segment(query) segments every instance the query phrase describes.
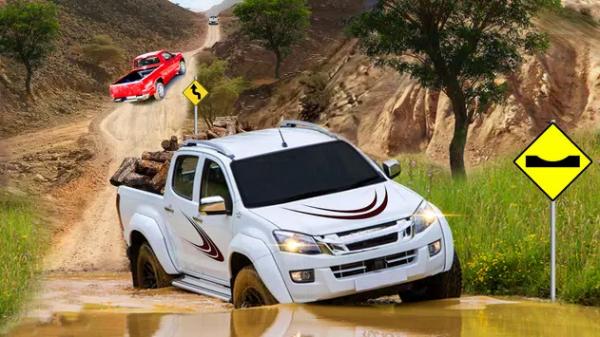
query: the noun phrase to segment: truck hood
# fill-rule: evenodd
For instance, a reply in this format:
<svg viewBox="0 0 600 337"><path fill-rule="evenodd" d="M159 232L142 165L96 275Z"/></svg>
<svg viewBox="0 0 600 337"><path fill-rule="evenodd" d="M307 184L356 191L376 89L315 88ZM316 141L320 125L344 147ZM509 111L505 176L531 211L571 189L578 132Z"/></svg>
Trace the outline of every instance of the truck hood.
<svg viewBox="0 0 600 337"><path fill-rule="evenodd" d="M342 192L276 205L252 209L251 211L270 222L281 229L315 235L325 235L367 227L405 218L411 216L423 200L418 194L394 182L388 181L382 183Z"/></svg>

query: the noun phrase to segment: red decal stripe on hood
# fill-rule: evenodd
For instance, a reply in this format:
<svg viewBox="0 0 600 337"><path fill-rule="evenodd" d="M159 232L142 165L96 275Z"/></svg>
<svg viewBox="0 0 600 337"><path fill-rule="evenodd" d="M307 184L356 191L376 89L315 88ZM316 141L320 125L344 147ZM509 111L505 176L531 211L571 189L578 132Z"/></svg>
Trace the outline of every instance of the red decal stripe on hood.
<svg viewBox="0 0 600 337"><path fill-rule="evenodd" d="M387 208L388 200L388 196L387 189L385 189L385 196L383 201L380 206L373 210L369 212L361 214L349 215L330 215L314 213L296 210L285 208L286 210L291 211L297 213L319 217L335 219L346 220L354 220L371 218L380 214Z"/></svg>
<svg viewBox="0 0 600 337"><path fill-rule="evenodd" d="M372 202L367 206L359 209L351 210L336 210L317 207L313 206L305 205L307 207L319 210L331 212L336 213L346 213L350 214L355 213L362 213L371 210L377 203L378 198L377 195L376 190L374 193L374 198Z"/></svg>

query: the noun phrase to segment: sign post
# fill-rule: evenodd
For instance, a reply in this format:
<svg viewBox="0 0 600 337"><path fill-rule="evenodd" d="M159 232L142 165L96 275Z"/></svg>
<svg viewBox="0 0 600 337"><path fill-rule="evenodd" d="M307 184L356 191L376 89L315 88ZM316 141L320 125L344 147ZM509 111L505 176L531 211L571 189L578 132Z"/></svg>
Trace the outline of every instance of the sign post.
<svg viewBox="0 0 600 337"><path fill-rule="evenodd" d="M186 98L194 105L194 136L198 135L198 106L201 101L208 95L208 92L195 78L193 82L185 89L183 93Z"/></svg>
<svg viewBox="0 0 600 337"><path fill-rule="evenodd" d="M550 294L552 301L556 301L556 200L592 163L591 158L582 151L553 121L547 128L513 161L525 175L531 179L542 192L551 200L550 209L550 261L551 265L550 286Z"/></svg>

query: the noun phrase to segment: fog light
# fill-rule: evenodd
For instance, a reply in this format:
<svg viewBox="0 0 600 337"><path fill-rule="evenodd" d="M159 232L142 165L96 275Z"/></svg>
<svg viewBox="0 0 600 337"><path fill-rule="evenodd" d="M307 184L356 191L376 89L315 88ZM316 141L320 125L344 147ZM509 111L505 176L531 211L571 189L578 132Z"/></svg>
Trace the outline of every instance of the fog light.
<svg viewBox="0 0 600 337"><path fill-rule="evenodd" d="M291 271L290 274L292 280L296 283L310 283L314 282L315 278L313 269L308 269L310 270L305 270Z"/></svg>
<svg viewBox="0 0 600 337"><path fill-rule="evenodd" d="M429 244L428 246L430 258L436 255L440 252L442 247L441 240L438 240L434 242Z"/></svg>

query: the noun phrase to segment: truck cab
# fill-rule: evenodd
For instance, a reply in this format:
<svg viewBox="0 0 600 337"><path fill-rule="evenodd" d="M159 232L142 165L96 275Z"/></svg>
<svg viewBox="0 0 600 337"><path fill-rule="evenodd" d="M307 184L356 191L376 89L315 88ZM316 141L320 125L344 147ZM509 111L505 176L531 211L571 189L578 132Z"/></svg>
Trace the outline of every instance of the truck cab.
<svg viewBox="0 0 600 337"><path fill-rule="evenodd" d="M392 180L400 173L398 161L388 161L379 167L349 142L316 125L294 121L282 123L280 128L250 132L209 141L190 141L173 156L164 195L158 195L123 186L119 187L118 207L128 248L134 285L141 288L152 288L172 285L194 292L232 301L237 308L280 303L306 303L354 295L367 295L384 292L400 294L405 301L460 296L460 264L454 253L451 230L441 211L414 192Z"/></svg>

